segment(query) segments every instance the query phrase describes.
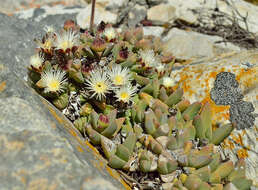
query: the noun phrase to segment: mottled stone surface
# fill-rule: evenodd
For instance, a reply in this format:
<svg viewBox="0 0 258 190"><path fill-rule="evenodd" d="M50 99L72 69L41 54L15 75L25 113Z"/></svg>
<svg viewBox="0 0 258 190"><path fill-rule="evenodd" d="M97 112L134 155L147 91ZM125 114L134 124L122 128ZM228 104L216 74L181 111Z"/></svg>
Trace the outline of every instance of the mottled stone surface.
<svg viewBox="0 0 258 190"><path fill-rule="evenodd" d="M0 0L1 5L0 10L0 12L11 15L18 11L31 9L32 8L38 8L46 5L49 6L61 5L68 6L76 6L78 5L83 6L86 4L87 4L85 0Z"/></svg>
<svg viewBox="0 0 258 190"><path fill-rule="evenodd" d="M176 8L174 6L166 4L159 4L161 5L157 5L150 8L147 13L147 19L150 20L157 20L165 22L173 21L176 17L175 10L176 12Z"/></svg>
<svg viewBox="0 0 258 190"><path fill-rule="evenodd" d="M172 28L168 33L163 39L164 43L164 49L173 53L176 57L184 59L195 59L195 60L199 59L215 57L216 56L226 52L240 51L240 48L236 46L231 43L215 43L224 40L220 37L216 36L211 36L191 31L187 31L175 28Z"/></svg>
<svg viewBox="0 0 258 190"><path fill-rule="evenodd" d="M1 43L0 50L0 156L0 190L47 189L83 189L87 190L94 189L106 190L127 189L128 187L119 177L117 173L106 165L106 162L88 142L84 141L80 134L64 116L44 99L40 97L37 93L25 84L29 57L34 53L35 46L33 40L34 37L41 35L42 29L45 24L61 27L65 19L73 17L73 15L65 15L49 16L45 18L39 23L32 20L21 20L0 14L0 39Z"/></svg>

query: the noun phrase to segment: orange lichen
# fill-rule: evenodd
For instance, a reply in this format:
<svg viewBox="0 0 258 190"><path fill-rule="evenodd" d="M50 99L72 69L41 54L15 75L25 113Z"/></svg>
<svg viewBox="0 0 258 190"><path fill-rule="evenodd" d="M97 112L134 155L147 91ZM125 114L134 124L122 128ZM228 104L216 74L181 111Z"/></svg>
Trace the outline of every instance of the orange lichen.
<svg viewBox="0 0 258 190"><path fill-rule="evenodd" d="M1 82L0 85L0 92L4 91L6 87L6 82L4 81L5 82Z"/></svg>
<svg viewBox="0 0 258 190"><path fill-rule="evenodd" d="M76 132L75 131L71 129L70 131L69 129L69 133L73 136L75 136L73 137L77 136Z"/></svg>
<svg viewBox="0 0 258 190"><path fill-rule="evenodd" d="M235 142L236 143L242 146L244 146L243 142L242 137L240 134L234 135L232 134L231 136L232 138Z"/></svg>
<svg viewBox="0 0 258 190"><path fill-rule="evenodd" d="M84 150L79 146L77 146L77 150L80 152L84 152Z"/></svg>
<svg viewBox="0 0 258 190"><path fill-rule="evenodd" d="M226 147L232 150L236 147L235 146L233 142L228 139L226 139L224 140L224 144L225 146L223 147Z"/></svg>
<svg viewBox="0 0 258 190"><path fill-rule="evenodd" d="M238 150L237 151L237 155L239 159L243 158L247 158L248 157L248 153L246 149L240 149Z"/></svg>
<svg viewBox="0 0 258 190"><path fill-rule="evenodd" d="M84 141L87 146L92 150L94 150L92 151L96 154L99 154L98 150L92 145L87 141Z"/></svg>
<svg viewBox="0 0 258 190"><path fill-rule="evenodd" d="M130 186L123 180L121 180L120 175L115 171L109 167L107 165L106 169L110 175L114 178L119 180L125 188L127 190L131 190Z"/></svg>

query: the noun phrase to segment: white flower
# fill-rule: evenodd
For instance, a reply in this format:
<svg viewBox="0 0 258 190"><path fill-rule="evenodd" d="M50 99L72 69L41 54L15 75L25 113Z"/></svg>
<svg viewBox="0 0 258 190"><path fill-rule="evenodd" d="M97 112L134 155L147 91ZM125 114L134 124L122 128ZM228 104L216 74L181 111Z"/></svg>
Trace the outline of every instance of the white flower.
<svg viewBox="0 0 258 190"><path fill-rule="evenodd" d="M114 28L110 27L109 27L105 29L103 33L103 34L107 39L109 41L113 39L115 39L117 34L116 35L116 30Z"/></svg>
<svg viewBox="0 0 258 190"><path fill-rule="evenodd" d="M175 84L175 80L174 80L170 77L163 77L163 83L162 83L166 88L173 87Z"/></svg>
<svg viewBox="0 0 258 190"><path fill-rule="evenodd" d="M163 73L165 71L165 67L164 64L158 63L159 64L155 67L158 73Z"/></svg>
<svg viewBox="0 0 258 190"><path fill-rule="evenodd" d="M92 93L91 98L95 96L96 96L96 99L100 100L103 98L105 98L105 95L107 92L108 94L111 89L111 84L108 78L107 73L100 69L96 69L96 70L91 71L89 79L86 80L87 85L87 89L91 92L93 92L93 95Z"/></svg>
<svg viewBox="0 0 258 190"><path fill-rule="evenodd" d="M148 68L150 67L154 67L158 64L160 64L160 60L159 59L155 57L155 54L153 50L142 50L138 53L140 53L140 59L141 57L143 64L144 62L144 66Z"/></svg>
<svg viewBox="0 0 258 190"><path fill-rule="evenodd" d="M44 58L43 58L42 54L37 53L37 54L34 55L30 57L30 65L35 68L38 69L41 67L43 62L44 62Z"/></svg>
<svg viewBox="0 0 258 190"><path fill-rule="evenodd" d="M53 46L53 42L54 42L53 36L48 37L47 39L45 39L44 43L39 41L37 41L38 44L41 49L42 47L42 49L50 51Z"/></svg>
<svg viewBox="0 0 258 190"><path fill-rule="evenodd" d="M69 48L71 49L73 47L77 45L78 45L79 41L79 35L73 31L71 30L66 31L64 30L61 34L57 34L56 40L55 43L55 47L58 49L63 49L61 50L65 51Z"/></svg>
<svg viewBox="0 0 258 190"><path fill-rule="evenodd" d="M108 73L110 78L110 79L115 86L119 86L126 85L130 80L131 75L129 70L127 69L129 68L123 68L119 65L114 65Z"/></svg>
<svg viewBox="0 0 258 190"><path fill-rule="evenodd" d="M115 96L117 99L117 101L121 101L125 103L130 103L128 102L132 101L132 97L136 94L137 90L138 90L136 86L131 86L131 84L129 85L124 86L119 89L118 88L115 92Z"/></svg>
<svg viewBox="0 0 258 190"><path fill-rule="evenodd" d="M65 72L59 69L55 70L53 68L42 73L41 77L42 83L45 88L46 89L44 89L46 93L51 92L63 92L65 88L65 86L67 79L65 77Z"/></svg>
<svg viewBox="0 0 258 190"><path fill-rule="evenodd" d="M51 33L55 33L55 30L53 26L46 26L42 29L44 29L44 31L51 34Z"/></svg>

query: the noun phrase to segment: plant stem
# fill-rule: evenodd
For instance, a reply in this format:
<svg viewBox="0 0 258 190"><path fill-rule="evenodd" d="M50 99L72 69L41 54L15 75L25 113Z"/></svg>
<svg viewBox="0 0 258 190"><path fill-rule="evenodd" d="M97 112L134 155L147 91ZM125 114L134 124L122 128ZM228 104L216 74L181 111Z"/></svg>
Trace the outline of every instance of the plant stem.
<svg viewBox="0 0 258 190"><path fill-rule="evenodd" d="M94 18L95 10L95 6L96 0L92 0L91 16L90 23L90 32L94 31L93 30Z"/></svg>

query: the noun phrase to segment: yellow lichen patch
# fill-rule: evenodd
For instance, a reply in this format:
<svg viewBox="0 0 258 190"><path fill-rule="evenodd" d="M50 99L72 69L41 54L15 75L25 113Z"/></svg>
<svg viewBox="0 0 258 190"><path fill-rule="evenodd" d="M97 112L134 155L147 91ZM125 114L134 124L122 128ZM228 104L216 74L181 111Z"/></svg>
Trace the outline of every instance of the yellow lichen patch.
<svg viewBox="0 0 258 190"><path fill-rule="evenodd" d="M28 172L26 170L22 169L20 169L16 170L13 174L13 176L14 176L25 185L27 184L27 182Z"/></svg>
<svg viewBox="0 0 258 190"><path fill-rule="evenodd" d="M258 79L258 70L254 68L255 69L243 69L243 67L237 75L236 74L236 79L241 85L242 86L244 87L244 91L245 90L249 88L251 88L256 85L257 85Z"/></svg>
<svg viewBox="0 0 258 190"><path fill-rule="evenodd" d="M48 187L48 179L42 178L41 179L37 179L30 181L29 185L28 183L28 188L26 189L31 190L46 190Z"/></svg>
<svg viewBox="0 0 258 190"><path fill-rule="evenodd" d="M85 144L92 150L94 150L92 151L96 154L99 154L98 150L92 145L87 141L85 141Z"/></svg>
<svg viewBox="0 0 258 190"><path fill-rule="evenodd" d="M105 165L107 164L102 163L104 162L98 161L91 161L92 165L102 173L104 173Z"/></svg>
<svg viewBox="0 0 258 190"><path fill-rule="evenodd" d="M69 132L71 135L75 137L76 135L77 137L77 134L74 130L70 129Z"/></svg>
<svg viewBox="0 0 258 190"><path fill-rule="evenodd" d="M130 186L123 180L121 178L118 172L117 172L113 169L107 166L106 169L109 174L114 178L120 181L123 186L124 186L126 190L131 190Z"/></svg>
<svg viewBox="0 0 258 190"><path fill-rule="evenodd" d="M46 105L47 105L48 108L50 112L60 124L63 124L63 119L59 116L57 115L55 110L49 105L44 101L41 101Z"/></svg>
<svg viewBox="0 0 258 190"><path fill-rule="evenodd" d="M2 152L3 153L7 152L18 151L24 147L24 143L21 141L9 141L6 136L0 136L0 138L1 146L3 147Z"/></svg>
<svg viewBox="0 0 258 190"><path fill-rule="evenodd" d="M228 139L225 139L222 145L223 145L224 148L228 148L232 150L236 147L235 146L233 142Z"/></svg>
<svg viewBox="0 0 258 190"><path fill-rule="evenodd" d="M4 81L0 83L0 92L4 91L6 87L6 82Z"/></svg>
<svg viewBox="0 0 258 190"><path fill-rule="evenodd" d="M82 146L77 146L77 150L80 152L84 152L84 150L80 147Z"/></svg>

